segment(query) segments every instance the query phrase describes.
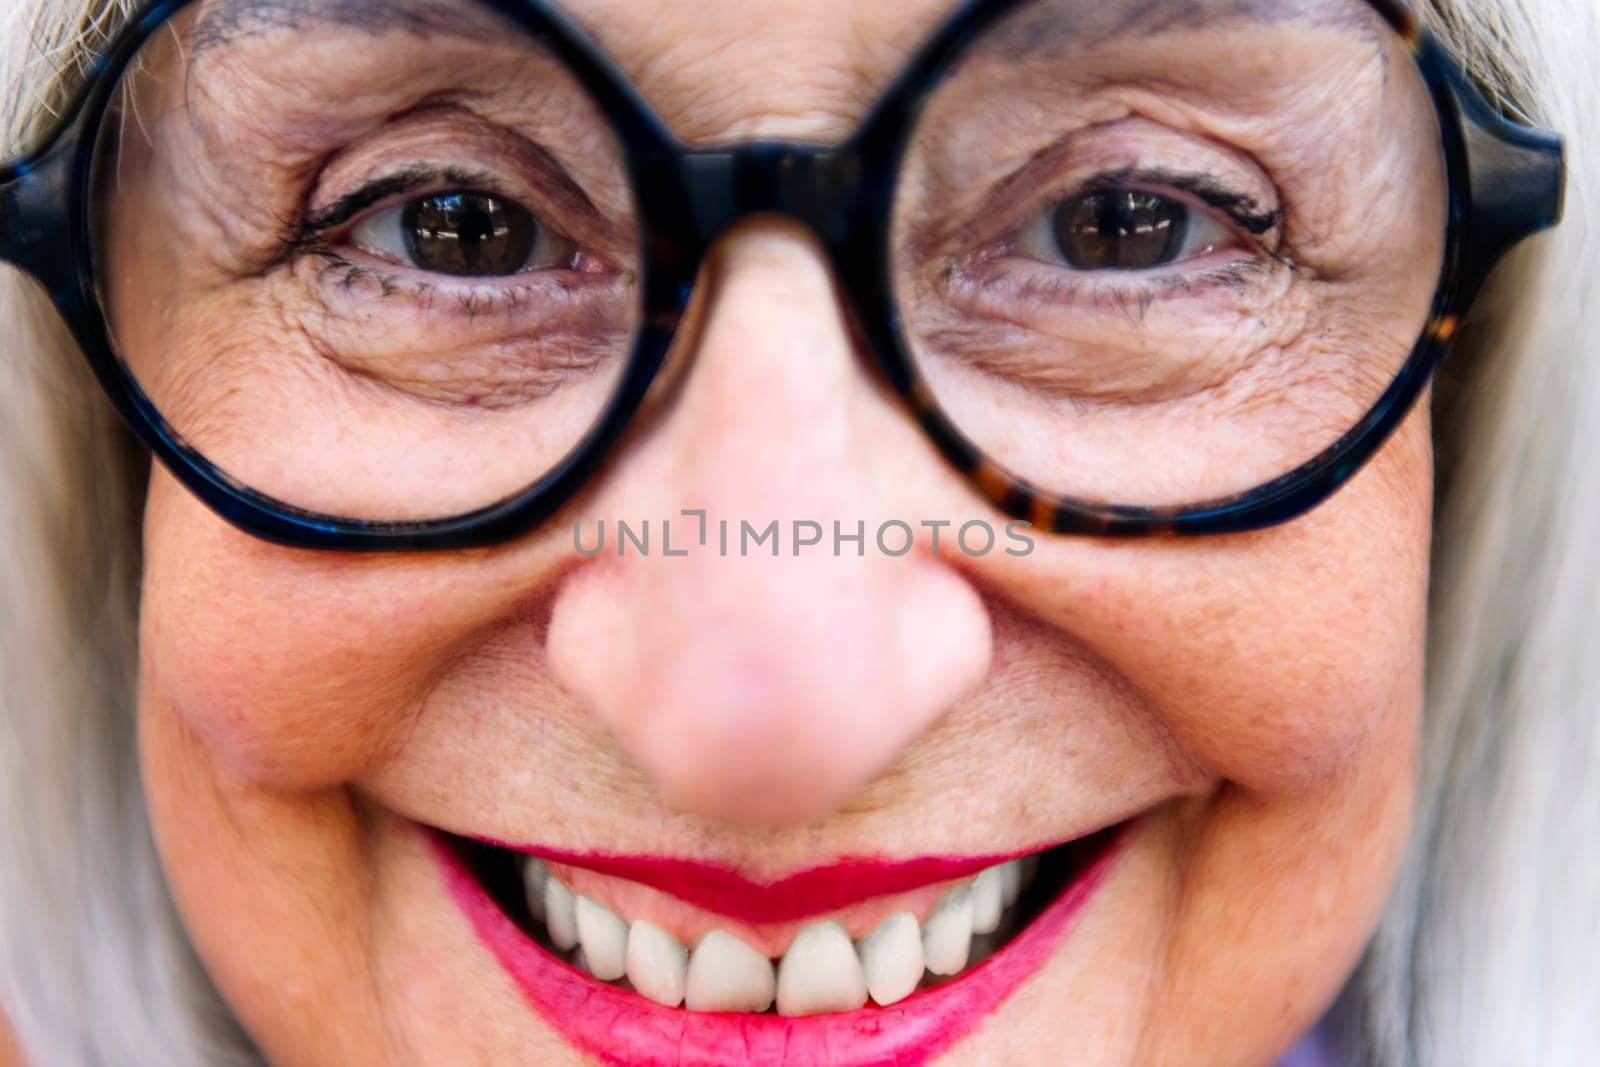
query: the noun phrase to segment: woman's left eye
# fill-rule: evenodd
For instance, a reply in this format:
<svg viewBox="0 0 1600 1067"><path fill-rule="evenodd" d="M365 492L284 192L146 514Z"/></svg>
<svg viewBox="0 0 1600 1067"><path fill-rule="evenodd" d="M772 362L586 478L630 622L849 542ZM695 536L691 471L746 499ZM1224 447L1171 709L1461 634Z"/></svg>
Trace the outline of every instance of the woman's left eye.
<svg viewBox="0 0 1600 1067"><path fill-rule="evenodd" d="M1236 240L1235 235L1218 219L1180 199L1141 189L1113 189L1084 192L1057 202L1027 225L1020 238L1022 250L1043 261L1059 263L1078 271L1136 271L1162 267L1196 258Z"/></svg>
<svg viewBox="0 0 1600 1067"><path fill-rule="evenodd" d="M471 190L432 193L375 212L352 228L350 241L363 251L388 261L433 273L459 277L492 277L571 265L578 251L574 243L514 200L495 193Z"/></svg>

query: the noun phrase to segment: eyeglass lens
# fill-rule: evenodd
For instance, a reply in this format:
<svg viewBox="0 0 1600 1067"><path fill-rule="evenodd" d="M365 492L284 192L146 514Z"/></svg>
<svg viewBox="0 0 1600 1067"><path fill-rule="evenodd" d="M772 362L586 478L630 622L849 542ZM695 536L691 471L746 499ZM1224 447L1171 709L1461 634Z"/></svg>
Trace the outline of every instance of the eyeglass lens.
<svg viewBox="0 0 1600 1067"><path fill-rule="evenodd" d="M618 389L641 323L640 228L620 145L603 111L546 46L491 8L459 0L325 6L210 0L188 6L149 40L123 74L97 140L93 213L97 286L116 354L175 433L233 480L296 508L354 520L418 521L462 514L517 495L580 444ZM1295 469L1355 425L1396 377L1425 323L1443 256L1446 198L1440 135L1429 94L1402 40L1361 0L1276 4L1239 0L1039 0L1019 5L973 41L928 98L907 145L889 221L893 296L915 368L954 425L995 462L1046 492L1112 504L1179 505L1241 492Z"/></svg>

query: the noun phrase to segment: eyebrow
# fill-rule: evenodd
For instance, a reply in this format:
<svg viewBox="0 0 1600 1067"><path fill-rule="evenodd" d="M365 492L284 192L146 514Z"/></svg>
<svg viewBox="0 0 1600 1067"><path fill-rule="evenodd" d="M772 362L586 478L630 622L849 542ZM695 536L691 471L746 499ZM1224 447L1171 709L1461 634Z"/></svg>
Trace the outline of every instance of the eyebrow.
<svg viewBox="0 0 1600 1067"><path fill-rule="evenodd" d="M313 25L360 27L368 30L397 29L415 33L447 32L456 37L473 37L472 27L462 17L462 5L419 0L287 0L219 0L201 13L191 46L197 53L245 38L281 31L298 31ZM487 4L481 8L486 15L495 13Z"/></svg>
<svg viewBox="0 0 1600 1067"><path fill-rule="evenodd" d="M1224 20L1240 19L1265 26L1296 22L1346 31L1369 42L1376 42L1378 15L1366 0L1229 0L1125 0L1109 3L1080 0L1070 3L1045 1L1030 12L1025 6L1012 15L1004 18L993 40L994 47L1020 58L1032 56L1064 43L1076 48L1093 47L1121 37L1156 34L1181 29L1193 29Z"/></svg>

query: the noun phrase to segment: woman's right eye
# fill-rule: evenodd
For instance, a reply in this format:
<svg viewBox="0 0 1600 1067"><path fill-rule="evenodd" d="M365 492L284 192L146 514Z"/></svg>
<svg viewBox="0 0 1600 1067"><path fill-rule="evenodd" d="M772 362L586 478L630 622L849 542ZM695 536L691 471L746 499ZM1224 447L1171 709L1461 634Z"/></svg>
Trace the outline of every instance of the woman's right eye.
<svg viewBox="0 0 1600 1067"><path fill-rule="evenodd" d="M517 202L499 194L475 190L453 190L428 194L374 212L351 229L351 242L366 253L388 261L431 273L460 277L494 277L572 265L578 251L575 244Z"/></svg>

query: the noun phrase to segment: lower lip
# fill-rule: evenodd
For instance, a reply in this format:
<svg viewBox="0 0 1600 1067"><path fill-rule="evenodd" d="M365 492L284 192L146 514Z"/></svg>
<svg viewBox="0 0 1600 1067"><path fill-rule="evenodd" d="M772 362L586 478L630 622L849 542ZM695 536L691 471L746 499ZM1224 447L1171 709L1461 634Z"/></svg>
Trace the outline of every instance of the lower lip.
<svg viewBox="0 0 1600 1067"><path fill-rule="evenodd" d="M956 980L912 995L892 1006L797 1018L748 1013L699 1013L658 1005L638 995L598 981L552 957L532 942L504 913L440 834L428 835L448 888L480 938L520 987L532 1007L574 1046L613 1067L728 1067L752 1063L793 1064L829 1063L838 1067L921 1067L968 1033L1043 965L1108 873L1128 834L1118 832L1046 909L1000 951Z"/></svg>

